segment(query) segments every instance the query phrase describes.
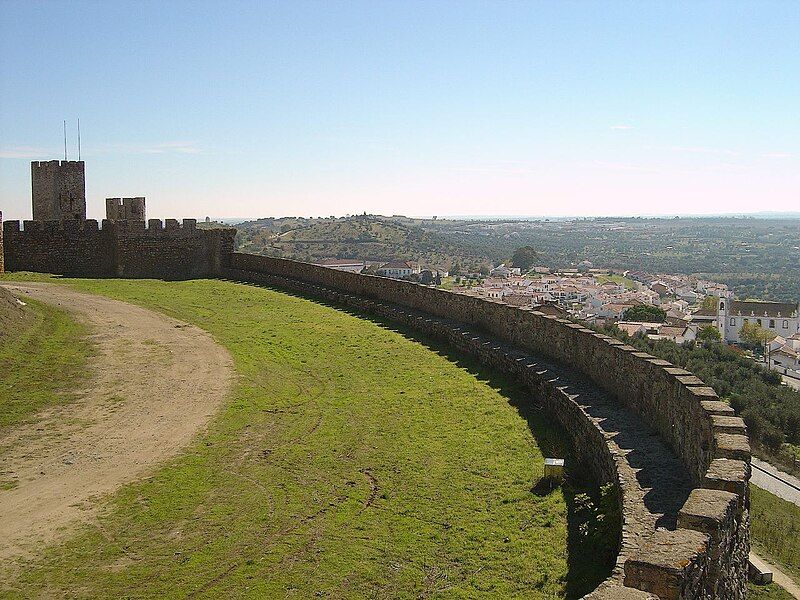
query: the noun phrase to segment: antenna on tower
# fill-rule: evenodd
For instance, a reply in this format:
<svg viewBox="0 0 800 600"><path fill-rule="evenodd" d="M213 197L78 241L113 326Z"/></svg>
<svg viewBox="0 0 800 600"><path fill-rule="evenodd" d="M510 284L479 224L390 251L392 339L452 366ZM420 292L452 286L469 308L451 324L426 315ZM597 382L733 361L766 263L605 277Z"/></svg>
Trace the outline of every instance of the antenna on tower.
<svg viewBox="0 0 800 600"><path fill-rule="evenodd" d="M78 161L82 160L81 159L81 147L80 126L80 120L81 119L77 118L77 137L78 157Z"/></svg>
<svg viewBox="0 0 800 600"><path fill-rule="evenodd" d="M64 149L65 153L64 158L65 162L67 159L67 141L66 124L66 120L63 121L64 137Z"/></svg>

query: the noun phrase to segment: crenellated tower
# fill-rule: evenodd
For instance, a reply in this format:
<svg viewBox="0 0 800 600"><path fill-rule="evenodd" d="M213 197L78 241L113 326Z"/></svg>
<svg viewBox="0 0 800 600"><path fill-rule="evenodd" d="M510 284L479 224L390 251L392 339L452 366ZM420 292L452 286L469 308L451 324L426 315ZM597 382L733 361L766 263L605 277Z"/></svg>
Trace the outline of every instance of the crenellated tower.
<svg viewBox="0 0 800 600"><path fill-rule="evenodd" d="M32 161L31 167L33 220L39 221L58 220L86 220L85 166L83 161Z"/></svg>

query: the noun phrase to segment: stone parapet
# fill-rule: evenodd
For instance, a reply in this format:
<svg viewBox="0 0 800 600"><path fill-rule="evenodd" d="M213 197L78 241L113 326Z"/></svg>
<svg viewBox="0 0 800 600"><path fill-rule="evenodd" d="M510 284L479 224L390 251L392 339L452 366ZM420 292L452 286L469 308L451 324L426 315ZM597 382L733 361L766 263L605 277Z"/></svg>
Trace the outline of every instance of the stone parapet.
<svg viewBox="0 0 800 600"><path fill-rule="evenodd" d="M170 218L164 227L161 220L125 220L121 221L103 220L101 224L94 220L24 221L21 228L18 220L3 223L3 244L7 270L12 271L31 271L83 277L140 277L170 279L184 279L216 276L227 263L232 253L235 229L197 229L195 219L185 219L181 222Z"/></svg>

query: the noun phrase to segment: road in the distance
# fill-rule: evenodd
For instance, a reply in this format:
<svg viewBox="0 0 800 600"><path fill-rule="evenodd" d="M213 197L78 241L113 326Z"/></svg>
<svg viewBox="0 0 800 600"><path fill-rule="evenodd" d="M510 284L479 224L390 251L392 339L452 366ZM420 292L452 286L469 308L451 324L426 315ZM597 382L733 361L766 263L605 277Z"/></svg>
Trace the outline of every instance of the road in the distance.
<svg viewBox="0 0 800 600"><path fill-rule="evenodd" d="M794 389L800 391L800 379L795 378L786 376L787 375L782 375L782 380L785 384Z"/></svg>
<svg viewBox="0 0 800 600"><path fill-rule="evenodd" d="M766 490L783 499L800 506L800 479L779 470L768 463L753 457L752 460L752 467L751 483L762 489Z"/></svg>

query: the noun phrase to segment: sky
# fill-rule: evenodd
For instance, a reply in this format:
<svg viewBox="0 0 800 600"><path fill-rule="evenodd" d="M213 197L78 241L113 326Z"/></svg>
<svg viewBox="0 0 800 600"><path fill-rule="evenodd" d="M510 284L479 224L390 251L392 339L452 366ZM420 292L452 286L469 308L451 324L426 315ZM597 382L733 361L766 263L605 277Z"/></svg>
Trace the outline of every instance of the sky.
<svg viewBox="0 0 800 600"><path fill-rule="evenodd" d="M80 118L89 218L103 218L105 197L146 196L149 218L319 216L354 214L572 216L735 213L800 210L800 8L799 1L484 2L230 1L45 2L0 0L0 207L6 220L30 218L30 160L63 159L63 120L68 122L68 157L76 159L76 118Z"/></svg>

